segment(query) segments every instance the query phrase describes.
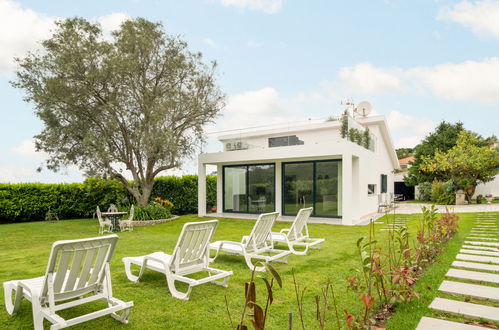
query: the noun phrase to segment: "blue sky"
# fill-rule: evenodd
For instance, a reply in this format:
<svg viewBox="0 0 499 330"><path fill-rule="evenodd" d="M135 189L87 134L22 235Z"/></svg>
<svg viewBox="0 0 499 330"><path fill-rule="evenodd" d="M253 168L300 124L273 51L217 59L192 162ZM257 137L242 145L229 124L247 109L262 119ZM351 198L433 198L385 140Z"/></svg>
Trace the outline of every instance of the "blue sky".
<svg viewBox="0 0 499 330"><path fill-rule="evenodd" d="M227 95L227 106L222 117L207 130L212 131L338 115L343 107L340 102L347 99L371 101L376 112L387 117L396 147L413 146L442 120L464 122L465 127L486 136L498 134L499 112L499 1L428 1L376 0L354 1L217 0L151 1L22 1L0 0L0 97L0 182L69 182L83 180L77 169L68 169L67 173L35 172L46 156L34 151L32 137L43 129L41 123L33 114L32 106L22 101L22 91L13 89L9 83L15 70L11 58L37 46L36 41L48 37L55 18L81 16L101 23L105 31L113 30L126 17L142 17L163 23L167 33L182 35L192 51L201 51L207 61L215 60L219 63L218 82ZM188 161L183 172L192 172L194 168Z"/></svg>

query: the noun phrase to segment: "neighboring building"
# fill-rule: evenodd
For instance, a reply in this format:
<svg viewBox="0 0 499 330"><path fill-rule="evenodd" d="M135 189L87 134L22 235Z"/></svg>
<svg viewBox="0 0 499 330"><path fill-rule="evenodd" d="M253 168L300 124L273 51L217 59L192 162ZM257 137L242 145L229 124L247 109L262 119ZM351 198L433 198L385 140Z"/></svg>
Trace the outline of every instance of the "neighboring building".
<svg viewBox="0 0 499 330"><path fill-rule="evenodd" d="M313 217L320 218L327 222L351 225L358 223L366 217L377 212L379 193L393 193L394 170L400 168L384 116L354 118L348 117L348 129L355 128L360 134L369 128L370 142L367 148L343 138L340 136L341 120L291 127L251 131L243 133L222 136L217 139L224 145L224 152L200 154L198 160L198 216L206 216L206 165L217 165L217 217L234 217L239 214L244 215L276 211L285 216L294 216L300 208L314 206Z"/></svg>
<svg viewBox="0 0 499 330"><path fill-rule="evenodd" d="M414 186L407 186L404 181L404 178L407 174L408 168L412 167L412 163L415 159L414 155L404 158L398 160L400 167L400 171L397 172L394 177L394 192L396 195L400 195L404 196L400 199L407 200L414 200L415 196L416 190Z"/></svg>

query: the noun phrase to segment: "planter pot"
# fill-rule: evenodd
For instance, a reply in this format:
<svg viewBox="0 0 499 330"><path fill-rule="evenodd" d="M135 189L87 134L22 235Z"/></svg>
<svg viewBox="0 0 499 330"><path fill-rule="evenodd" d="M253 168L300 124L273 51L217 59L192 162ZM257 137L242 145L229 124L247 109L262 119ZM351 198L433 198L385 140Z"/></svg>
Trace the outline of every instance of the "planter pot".
<svg viewBox="0 0 499 330"><path fill-rule="evenodd" d="M487 202L487 204L491 204L494 198L493 196L486 196L485 198Z"/></svg>

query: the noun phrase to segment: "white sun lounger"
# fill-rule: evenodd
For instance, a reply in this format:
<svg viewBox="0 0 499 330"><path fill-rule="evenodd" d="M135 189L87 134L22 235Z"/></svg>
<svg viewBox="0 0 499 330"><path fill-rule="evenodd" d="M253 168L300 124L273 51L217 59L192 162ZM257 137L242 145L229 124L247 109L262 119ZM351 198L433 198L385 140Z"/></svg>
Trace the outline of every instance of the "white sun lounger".
<svg viewBox="0 0 499 330"><path fill-rule="evenodd" d="M218 241L211 243L209 247L212 250L216 250L216 256L211 260L215 260L221 251L225 252L229 255L243 255L248 266L251 270L256 269L256 271L264 272L266 267L260 266L255 268L252 259L260 259L266 262L270 262L273 261L286 263L291 251L275 249L273 243L271 236L271 230L278 216L278 212L274 212L272 213L264 213L259 216L249 236L244 236L241 242L225 241Z"/></svg>
<svg viewBox="0 0 499 330"><path fill-rule="evenodd" d="M94 319L109 314L117 320L123 323L128 323L128 317L134 302L124 302L113 297L109 265L118 239L117 234L101 237L85 239L58 241L53 244L45 276L29 279L4 282L5 303L8 314L15 316L24 297L31 302L32 306L34 329L43 330L43 320L46 319L52 323L51 329L60 329ZM97 300L101 300L107 303L108 307L97 311L69 319L65 319L58 315L57 311L92 302ZM13 293L15 293L14 303L12 299ZM116 313L122 311L121 316Z"/></svg>
<svg viewBox="0 0 499 330"><path fill-rule="evenodd" d="M122 259L125 264L125 269L128 279L134 282L138 281L146 268L165 274L168 287L173 297L184 300L188 300L192 287L209 282L226 287L228 286L229 277L233 274L232 271L227 271L216 269L209 267L210 262L208 245L211 240L218 225L218 220L212 220L208 221L185 223L172 255L167 254L163 252L156 252L148 255L137 257L126 257ZM189 286L185 293L178 291L175 286L175 281L186 282ZM208 273L208 276L200 279L193 279L185 276L203 271ZM132 275L131 268L132 264L140 266L140 271L138 276ZM223 278L223 281L217 281Z"/></svg>
<svg viewBox="0 0 499 330"><path fill-rule="evenodd" d="M271 237L274 242L284 243L288 245L289 250L296 255L306 255L309 248L314 248L319 249L325 240L324 238L317 238L313 239L309 237L307 222L314 208L311 207L300 209L294 221L289 229L282 229L279 233L275 232L271 232ZM306 248L302 251L295 250L296 246L301 246Z"/></svg>

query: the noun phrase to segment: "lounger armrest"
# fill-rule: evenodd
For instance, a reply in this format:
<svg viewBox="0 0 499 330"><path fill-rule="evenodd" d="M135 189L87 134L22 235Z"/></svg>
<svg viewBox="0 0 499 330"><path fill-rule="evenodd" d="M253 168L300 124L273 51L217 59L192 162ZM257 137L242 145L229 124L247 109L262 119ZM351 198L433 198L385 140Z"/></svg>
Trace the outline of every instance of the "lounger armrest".
<svg viewBox="0 0 499 330"><path fill-rule="evenodd" d="M166 270L167 267L168 269L169 264L168 264L162 259L154 257L155 256L145 255L143 261L144 265L146 264L148 260L155 261L160 263L164 265Z"/></svg>
<svg viewBox="0 0 499 330"><path fill-rule="evenodd" d="M280 230L280 233L285 234L285 233L289 233L290 229L285 228L285 229Z"/></svg>
<svg viewBox="0 0 499 330"><path fill-rule="evenodd" d="M219 249L221 249L224 243L225 244L229 244L236 245L240 246L244 251L245 245L243 243L232 241L218 241L220 242Z"/></svg>

